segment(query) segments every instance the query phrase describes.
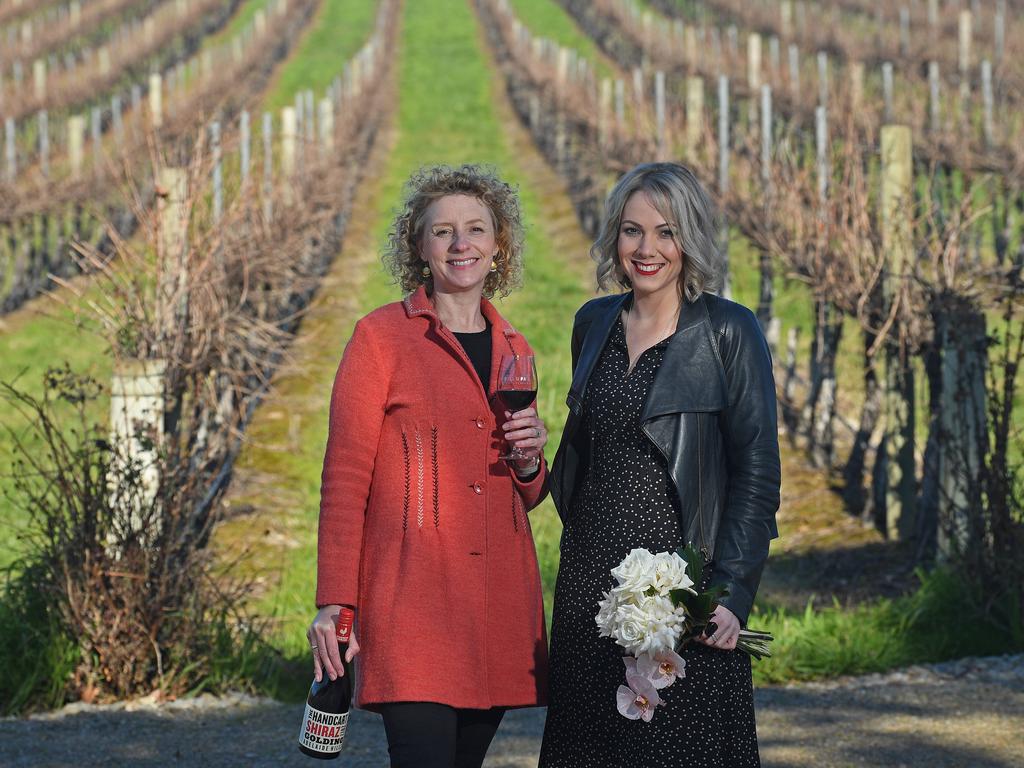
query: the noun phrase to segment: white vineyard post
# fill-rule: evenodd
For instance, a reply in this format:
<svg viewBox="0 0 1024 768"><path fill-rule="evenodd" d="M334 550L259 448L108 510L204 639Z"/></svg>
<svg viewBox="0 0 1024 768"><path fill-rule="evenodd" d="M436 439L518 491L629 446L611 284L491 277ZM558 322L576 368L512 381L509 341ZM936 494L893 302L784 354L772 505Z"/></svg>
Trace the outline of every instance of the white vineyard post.
<svg viewBox="0 0 1024 768"><path fill-rule="evenodd" d="M251 136L250 115L247 110L243 110L240 115L240 143L239 147L240 157L240 182L243 189L247 186L251 170Z"/></svg>
<svg viewBox="0 0 1024 768"><path fill-rule="evenodd" d="M829 77L828 56L825 51L819 51L817 55L818 89L818 106L827 108L829 97Z"/></svg>
<svg viewBox="0 0 1024 768"><path fill-rule="evenodd" d="M72 178L77 180L81 177L83 162L83 150L85 127L85 118L80 115L74 115L69 118L67 125L67 135L68 151Z"/></svg>
<svg viewBox="0 0 1024 768"><path fill-rule="evenodd" d="M600 91L599 112L598 128L599 132L599 144L602 149L607 149L610 143L609 138L609 130L610 114L612 107L612 84L610 78L604 77L601 81Z"/></svg>
<svg viewBox="0 0 1024 768"><path fill-rule="evenodd" d="M891 62L887 61L882 63L883 103L883 123L890 123L893 119L893 98L894 94L893 71L893 66Z"/></svg>
<svg viewBox="0 0 1024 768"><path fill-rule="evenodd" d="M994 144L994 98L992 80L992 69L991 62L986 59L981 62L981 72L983 103L983 125L984 139L986 147L991 149Z"/></svg>
<svg viewBox="0 0 1024 768"><path fill-rule="evenodd" d="M213 164L212 173L213 194L212 201L212 212L214 224L219 224L223 214L223 205L224 199L221 136L221 125L219 121L213 121L210 126L210 136L211 152Z"/></svg>
<svg viewBox="0 0 1024 768"><path fill-rule="evenodd" d="M703 137L705 116L704 79L698 76L689 76L686 82L686 156L692 163L697 160L698 149Z"/></svg>
<svg viewBox="0 0 1024 768"><path fill-rule="evenodd" d="M762 77L762 37L756 33L750 33L747 39L747 82L750 95L750 117L751 123L756 123L758 111L758 100Z"/></svg>
<svg viewBox="0 0 1024 768"><path fill-rule="evenodd" d="M272 195L273 173L273 130L272 115L268 112L264 112L262 122L263 158L264 165L263 170L263 212L265 221L269 224L273 217L273 202Z"/></svg>
<svg viewBox="0 0 1024 768"><path fill-rule="evenodd" d="M46 110L41 110L38 115L38 126L39 158L41 171L44 177L49 177L49 125L48 114Z"/></svg>
<svg viewBox="0 0 1024 768"><path fill-rule="evenodd" d="M906 58L909 56L910 44L910 11L906 6L902 6L899 11L899 30L900 52L901 57Z"/></svg>
<svg viewBox="0 0 1024 768"><path fill-rule="evenodd" d="M92 150L93 174L98 178L102 173L102 113L100 107L93 107L90 114L90 139Z"/></svg>
<svg viewBox="0 0 1024 768"><path fill-rule="evenodd" d="M665 73L660 70L655 73L655 99L656 131L657 151L659 160L668 160L668 143L666 133L666 104L665 81Z"/></svg>
<svg viewBox="0 0 1024 768"><path fill-rule="evenodd" d="M886 497L884 520L884 531L889 538L903 538L912 535L915 528L916 473L914 443L913 370L905 355L901 355L896 343L887 348L885 397ZM899 300L902 283L911 267L914 253L912 227L913 176L911 129L904 125L885 125L881 130L882 188L881 192L882 246L888 262L883 288L887 305Z"/></svg>
<svg viewBox="0 0 1024 768"><path fill-rule="evenodd" d="M766 84L761 86L761 178L766 191L770 189L771 183L772 127L772 115L773 107L771 86Z"/></svg>
<svg viewBox="0 0 1024 768"><path fill-rule="evenodd" d="M159 72L150 74L149 79L148 101L151 127L154 129L162 128L163 121L162 76Z"/></svg>
<svg viewBox="0 0 1024 768"><path fill-rule="evenodd" d="M725 198L728 192L729 184L730 131L729 82L727 75L720 75L718 84L719 110L718 138L719 144L719 191L724 205ZM722 295L726 298L731 298L731 293L728 257L728 225L723 214L720 248L721 246L724 258Z"/></svg>
<svg viewBox="0 0 1024 768"><path fill-rule="evenodd" d="M36 59L33 63L33 91L35 99L41 104L45 102L47 94L47 67L46 60L42 59Z"/></svg>
<svg viewBox="0 0 1024 768"><path fill-rule="evenodd" d="M800 89L800 63L799 50L796 44L790 44L788 48L789 89L790 93L794 100L799 99Z"/></svg>
<svg viewBox="0 0 1024 768"><path fill-rule="evenodd" d="M615 82L615 105L616 125L617 131L621 132L624 128L625 122L625 83L623 79L617 78Z"/></svg>
<svg viewBox="0 0 1024 768"><path fill-rule="evenodd" d="M5 177L8 182L13 183L17 174L17 156L15 140L16 132L14 118L8 117L4 120L5 132Z"/></svg>
<svg viewBox="0 0 1024 768"><path fill-rule="evenodd" d="M129 535L142 533L142 514L155 503L160 483L158 461L164 438L165 395L164 388L165 361L158 359L146 360L131 359L116 361L111 381L110 398L110 441L115 451L108 475L110 486L115 490L110 501L116 511L124 505L131 505L127 510L118 510L127 517ZM139 470L141 493L137 496L130 491L122 498L117 495L120 475ZM160 532L155 528L147 532L154 537ZM112 533L107 543L112 547L114 542ZM140 542L145 546L152 544L151 540ZM120 552L113 551L114 557L120 556Z"/></svg>
<svg viewBox="0 0 1024 768"><path fill-rule="evenodd" d="M321 162L325 162L334 155L334 115L333 104L330 98L324 97L318 102L319 114L318 126L319 130L319 145Z"/></svg>

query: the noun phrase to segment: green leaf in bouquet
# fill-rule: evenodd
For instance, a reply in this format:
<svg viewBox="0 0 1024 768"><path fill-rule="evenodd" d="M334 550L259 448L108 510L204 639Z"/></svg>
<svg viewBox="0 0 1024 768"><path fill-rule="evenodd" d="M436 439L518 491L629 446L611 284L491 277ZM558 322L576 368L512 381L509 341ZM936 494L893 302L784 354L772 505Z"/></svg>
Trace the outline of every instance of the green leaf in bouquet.
<svg viewBox="0 0 1024 768"><path fill-rule="evenodd" d="M687 543L684 547L680 547L676 552L686 563L686 573L693 582L695 587L699 588L703 578L704 561L703 557L698 550L694 547L692 543Z"/></svg>
<svg viewBox="0 0 1024 768"><path fill-rule="evenodd" d="M681 605L686 608L688 613L691 612L690 607L693 600L697 599L697 595L689 589L672 589L669 594L674 605L679 606Z"/></svg>

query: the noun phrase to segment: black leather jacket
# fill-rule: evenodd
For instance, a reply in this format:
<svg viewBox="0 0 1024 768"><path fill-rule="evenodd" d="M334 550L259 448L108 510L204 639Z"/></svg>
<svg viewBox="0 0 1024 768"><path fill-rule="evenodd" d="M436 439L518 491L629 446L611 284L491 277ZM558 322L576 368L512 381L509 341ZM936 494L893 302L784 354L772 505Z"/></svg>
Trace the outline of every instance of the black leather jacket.
<svg viewBox="0 0 1024 768"><path fill-rule="evenodd" d="M755 316L745 307L711 294L702 294L696 301L685 303L641 414L641 430L664 455L679 496L684 536L713 560L712 584L725 584L730 594L721 600L745 625L768 553L769 540L778 536L775 517L780 501L781 474L777 430L777 403L770 353ZM564 524L569 527L573 498L589 468L589 439L580 428L586 385L621 310L632 303L631 292L591 300L577 312L572 337L573 378L567 401L570 410L549 480L550 492Z"/></svg>

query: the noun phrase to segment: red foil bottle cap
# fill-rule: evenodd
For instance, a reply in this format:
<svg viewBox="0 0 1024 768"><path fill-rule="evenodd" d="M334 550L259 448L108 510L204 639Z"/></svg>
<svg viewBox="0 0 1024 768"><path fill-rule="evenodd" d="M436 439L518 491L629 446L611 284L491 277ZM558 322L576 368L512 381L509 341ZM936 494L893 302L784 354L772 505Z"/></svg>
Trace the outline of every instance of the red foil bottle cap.
<svg viewBox="0 0 1024 768"><path fill-rule="evenodd" d="M354 612L351 608L341 607L338 617L336 627L336 635L339 642L348 643L350 639L354 618Z"/></svg>

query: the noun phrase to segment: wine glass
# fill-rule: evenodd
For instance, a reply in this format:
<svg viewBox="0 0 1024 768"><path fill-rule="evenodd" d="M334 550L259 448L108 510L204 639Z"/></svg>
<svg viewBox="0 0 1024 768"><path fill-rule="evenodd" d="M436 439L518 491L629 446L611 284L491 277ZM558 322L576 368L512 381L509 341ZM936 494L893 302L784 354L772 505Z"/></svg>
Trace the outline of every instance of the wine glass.
<svg viewBox="0 0 1024 768"><path fill-rule="evenodd" d="M525 409L536 399L538 384L535 360L534 355L524 355L508 354L501 357L497 387L497 395L505 407L512 413ZM527 458L518 447L512 446L509 453L499 456L501 460L510 461L521 460Z"/></svg>

